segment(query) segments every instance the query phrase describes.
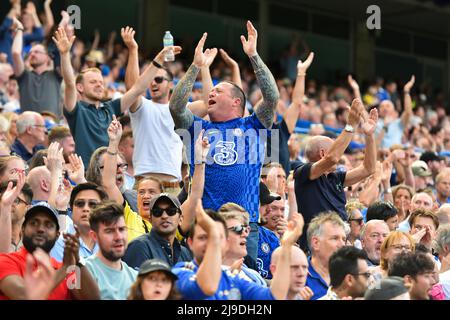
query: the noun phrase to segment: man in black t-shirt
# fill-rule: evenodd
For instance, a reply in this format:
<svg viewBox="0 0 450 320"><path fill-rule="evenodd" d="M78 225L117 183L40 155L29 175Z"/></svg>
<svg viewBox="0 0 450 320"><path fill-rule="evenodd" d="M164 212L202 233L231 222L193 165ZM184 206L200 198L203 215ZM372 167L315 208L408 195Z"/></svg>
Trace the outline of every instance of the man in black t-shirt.
<svg viewBox="0 0 450 320"><path fill-rule="evenodd" d="M335 211L346 221L345 205L346 201L344 187L352 185L371 175L375 171L376 157L376 146L374 134L378 117L377 109L372 109L368 118L365 113L364 106L359 99L355 99L352 104L348 119L348 123L345 128L335 141L329 137L317 136L310 138L305 151L308 163L296 169L294 174L296 199L298 206L298 211L302 213L305 221L305 228L307 228L310 221L322 211ZM353 137L353 134L362 119L362 130L366 137L366 145L364 162L359 166L347 172L336 172L337 164ZM301 245L306 246L306 238L302 237Z"/></svg>

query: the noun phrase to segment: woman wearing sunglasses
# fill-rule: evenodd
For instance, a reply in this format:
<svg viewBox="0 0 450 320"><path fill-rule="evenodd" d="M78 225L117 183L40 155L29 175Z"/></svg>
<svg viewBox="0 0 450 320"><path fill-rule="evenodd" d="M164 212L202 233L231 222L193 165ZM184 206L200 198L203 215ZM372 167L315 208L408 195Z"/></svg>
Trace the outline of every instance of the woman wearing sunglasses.
<svg viewBox="0 0 450 320"><path fill-rule="evenodd" d="M234 203L226 203L217 211L224 219L228 229L227 250L223 259L223 265L229 267L233 272L240 273L240 275L248 280L256 283L267 288L267 284L257 271L251 269L244 263L244 259L247 255L247 238L250 232L249 219L249 214L244 208Z"/></svg>
<svg viewBox="0 0 450 320"><path fill-rule="evenodd" d="M356 201L348 201L346 206L346 210L348 217L348 223L350 227L350 232L347 237L346 245L351 245L356 247L360 249L362 248L360 237L361 231L364 226L364 220L363 216L361 212L365 207L359 202L355 200Z"/></svg>

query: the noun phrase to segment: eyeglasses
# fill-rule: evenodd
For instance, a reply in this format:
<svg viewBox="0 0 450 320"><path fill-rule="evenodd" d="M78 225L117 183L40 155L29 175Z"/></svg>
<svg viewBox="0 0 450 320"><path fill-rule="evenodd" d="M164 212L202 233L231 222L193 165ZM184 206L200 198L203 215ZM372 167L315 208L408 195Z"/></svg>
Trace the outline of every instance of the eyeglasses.
<svg viewBox="0 0 450 320"><path fill-rule="evenodd" d="M95 209L100 203L100 202L93 200L88 200L79 199L74 201L74 206L78 207L79 208L84 208L87 202L89 208L91 209Z"/></svg>
<svg viewBox="0 0 450 320"><path fill-rule="evenodd" d="M161 84L164 80L171 81L170 79L160 76L156 77L155 76L154 80L157 84Z"/></svg>
<svg viewBox="0 0 450 320"><path fill-rule="evenodd" d="M244 232L248 232L247 233L250 231L250 227L247 225L236 225L238 226L230 227L227 229L229 230L239 235L240 235Z"/></svg>
<svg viewBox="0 0 450 320"><path fill-rule="evenodd" d="M122 169L124 171L126 171L128 167L128 164L124 163L122 164L117 164L117 170ZM104 166L100 166L100 169L103 170L104 168Z"/></svg>
<svg viewBox="0 0 450 320"><path fill-rule="evenodd" d="M366 271L368 272L358 273L353 274L351 275L358 276L364 276L368 279L372 276L371 272L370 272Z"/></svg>
<svg viewBox="0 0 450 320"><path fill-rule="evenodd" d="M171 207L164 209L157 207L158 208L154 208L151 210L151 214L155 217L157 217L157 218L162 216L164 212L166 212L168 216L173 216L177 214L179 210L177 208L173 207Z"/></svg>
<svg viewBox="0 0 450 320"><path fill-rule="evenodd" d="M392 245L389 247L396 249L394 250L410 251L412 250L410 245Z"/></svg>
<svg viewBox="0 0 450 320"><path fill-rule="evenodd" d="M348 220L349 222L354 221L358 223L360 225L362 224L364 219L362 218L357 218L353 219L350 219Z"/></svg>
<svg viewBox="0 0 450 320"><path fill-rule="evenodd" d="M389 235L387 234L373 233L368 236L373 240L377 240L375 239L381 238L383 239L387 237Z"/></svg>
<svg viewBox="0 0 450 320"><path fill-rule="evenodd" d="M29 205L29 203L28 202L24 200L19 197L18 197L14 200L14 204L16 205L20 205L22 203L25 205Z"/></svg>
<svg viewBox="0 0 450 320"><path fill-rule="evenodd" d="M46 126L44 125L31 125L34 127L42 128L46 128Z"/></svg>

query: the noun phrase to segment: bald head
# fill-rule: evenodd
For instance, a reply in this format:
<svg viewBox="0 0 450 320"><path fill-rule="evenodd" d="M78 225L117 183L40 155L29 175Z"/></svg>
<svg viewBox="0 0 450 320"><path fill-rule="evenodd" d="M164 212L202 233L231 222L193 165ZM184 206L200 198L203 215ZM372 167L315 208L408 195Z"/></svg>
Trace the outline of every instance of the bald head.
<svg viewBox="0 0 450 320"><path fill-rule="evenodd" d="M433 208L433 201L432 197L428 194L424 192L419 192L414 195L411 200L411 205L410 210L411 212L415 210L420 208L429 210Z"/></svg>
<svg viewBox="0 0 450 320"><path fill-rule="evenodd" d="M321 159L321 153L326 154L329 149L334 141L331 138L323 136L314 136L308 140L305 150L305 154L307 158L310 162L315 162Z"/></svg>
<svg viewBox="0 0 450 320"><path fill-rule="evenodd" d="M300 248L296 246L292 246L291 249L291 263L292 265L294 261L297 262L306 263L307 265L307 258L305 254ZM276 248L272 254L271 259L271 265L276 265L278 262L279 258L281 254L282 247L280 246Z"/></svg>
<svg viewBox="0 0 450 320"><path fill-rule="evenodd" d="M51 176L50 172L46 166L40 166L36 167L30 171L27 177L27 182L30 186L33 192L33 200L40 200L47 201L50 192Z"/></svg>

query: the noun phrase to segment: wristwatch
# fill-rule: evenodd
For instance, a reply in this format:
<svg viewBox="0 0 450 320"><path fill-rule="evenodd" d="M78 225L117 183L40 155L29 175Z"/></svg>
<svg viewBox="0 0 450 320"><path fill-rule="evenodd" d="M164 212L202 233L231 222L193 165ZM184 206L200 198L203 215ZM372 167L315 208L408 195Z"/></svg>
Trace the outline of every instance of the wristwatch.
<svg viewBox="0 0 450 320"><path fill-rule="evenodd" d="M352 125L348 124L347 124L344 129L344 131L352 133L354 132L354 127Z"/></svg>

